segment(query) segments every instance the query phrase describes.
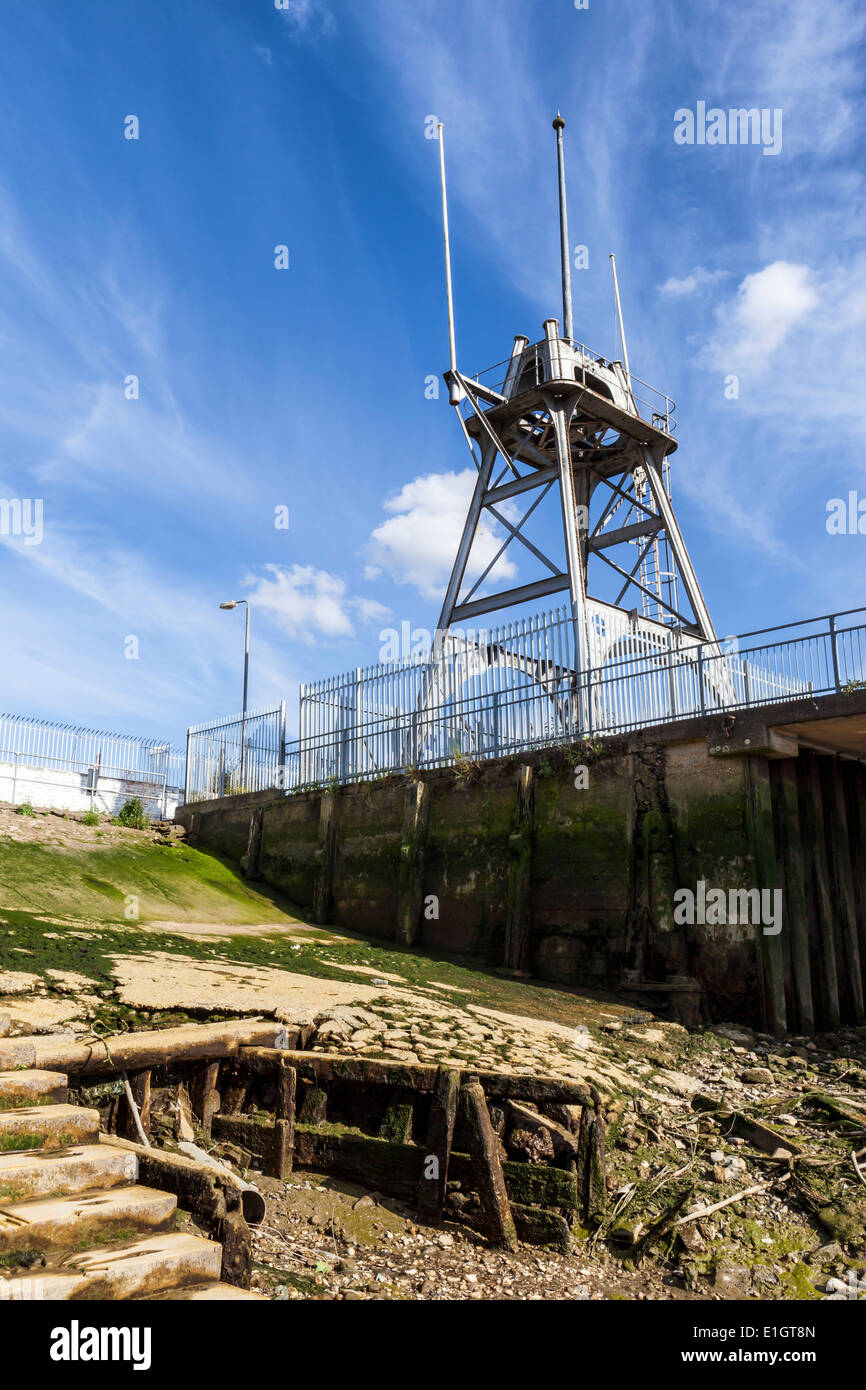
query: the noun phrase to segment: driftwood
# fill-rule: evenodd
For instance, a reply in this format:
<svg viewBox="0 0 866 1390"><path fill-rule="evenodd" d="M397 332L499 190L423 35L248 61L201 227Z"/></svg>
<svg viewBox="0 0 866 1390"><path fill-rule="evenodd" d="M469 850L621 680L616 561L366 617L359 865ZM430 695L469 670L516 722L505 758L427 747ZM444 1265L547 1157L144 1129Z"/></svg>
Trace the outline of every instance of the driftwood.
<svg viewBox="0 0 866 1390"><path fill-rule="evenodd" d="M785 1149L794 1156L803 1152L800 1146L786 1134L778 1132L762 1122L749 1117L725 1104L699 1093L693 1098L692 1109L713 1114L717 1121L723 1126L727 1125L727 1133L744 1139L757 1149L772 1154L779 1149Z"/></svg>
<svg viewBox="0 0 866 1390"><path fill-rule="evenodd" d="M815 1106L820 1107L839 1122L850 1124L866 1132L866 1112L853 1105L821 1092L811 1092L802 1098Z"/></svg>
<svg viewBox="0 0 866 1390"><path fill-rule="evenodd" d="M753 1185L710 1206L702 1207L677 1219L673 1224L678 1227L710 1215L734 1203L742 1198L753 1195L766 1190L771 1184L762 1183Z"/></svg>
<svg viewBox="0 0 866 1390"><path fill-rule="evenodd" d="M118 1115L118 1131L122 1137L137 1140L145 1146L150 1146L151 1100L151 1070L147 1069L138 1073L130 1080L125 1070L122 1075L126 1105Z"/></svg>
<svg viewBox="0 0 866 1390"><path fill-rule="evenodd" d="M495 1243L511 1250L517 1249L517 1236L509 1202L499 1151L499 1142L493 1130L483 1089L479 1082L473 1081L460 1088L460 1101L463 1115L468 1127L474 1180L478 1192L486 1234Z"/></svg>

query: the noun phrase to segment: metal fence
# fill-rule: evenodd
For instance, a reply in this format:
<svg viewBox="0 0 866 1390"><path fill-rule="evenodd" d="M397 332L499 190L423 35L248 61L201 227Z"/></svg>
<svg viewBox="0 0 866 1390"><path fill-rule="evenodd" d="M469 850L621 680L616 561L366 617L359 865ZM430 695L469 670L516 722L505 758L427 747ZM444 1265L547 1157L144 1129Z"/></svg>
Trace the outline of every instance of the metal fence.
<svg viewBox="0 0 866 1390"><path fill-rule="evenodd" d="M309 785L367 779L390 772L508 755L538 747L615 734L720 710L761 706L866 683L866 613L864 609L706 643L597 602L590 609L590 671L577 674L575 624L570 610L565 608L480 633L449 635L431 658L362 668L300 689L300 738L287 746L282 785L289 790Z"/></svg>
<svg viewBox="0 0 866 1390"><path fill-rule="evenodd" d="M152 814L166 814L169 789L183 786L185 771L185 756L159 740L112 734L75 725L4 714L0 716L0 775L3 779L2 793L14 802L22 795L38 797L40 788L51 789L46 794L51 803L75 809L81 804L94 806L108 794L107 784L118 783L117 796L128 789L129 795L138 795Z"/></svg>
<svg viewBox="0 0 866 1390"><path fill-rule="evenodd" d="M286 706L283 702L275 708L256 711L189 728L187 741L185 801L199 801L282 786L286 759Z"/></svg>
<svg viewBox="0 0 866 1390"><path fill-rule="evenodd" d="M589 671L579 672L575 619L568 607L480 632L451 632L426 656L356 669L300 688L299 738L287 744L285 705L189 730L186 800L206 800L240 791L285 790L375 778L388 773L496 757L628 731L718 711L754 707L866 685L866 608L707 643L602 602L589 605Z"/></svg>

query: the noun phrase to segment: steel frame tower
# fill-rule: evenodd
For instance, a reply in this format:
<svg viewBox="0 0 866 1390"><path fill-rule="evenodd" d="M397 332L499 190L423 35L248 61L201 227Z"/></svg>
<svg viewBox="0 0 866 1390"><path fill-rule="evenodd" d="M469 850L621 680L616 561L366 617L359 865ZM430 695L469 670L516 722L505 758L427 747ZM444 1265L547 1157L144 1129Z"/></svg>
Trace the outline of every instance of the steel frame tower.
<svg viewBox="0 0 866 1390"><path fill-rule="evenodd" d="M699 642L716 644L716 635L672 505L669 487L669 458L676 449L672 400L632 376L629 369L614 262L614 281L624 360L611 362L576 342L573 335L568 231L561 115L556 118L565 335L556 319L547 319L540 342L517 336L509 359L500 365L501 380L488 384L496 368L470 378L457 369L442 128L440 134L451 359L445 380L478 474L439 620L440 642L454 624L566 591L572 607L580 675L602 661L606 642L597 640L606 625L621 632L625 621L644 639L648 650ZM545 573L511 589L484 591L485 584L500 558L516 542ZM562 526L563 552L551 555L526 532L539 503L551 492L558 493ZM473 545L485 520L492 520L507 533L494 557L469 587L466 578ZM594 596L591 585L597 562L619 579L619 592L612 603ZM623 619L607 623L614 609Z"/></svg>

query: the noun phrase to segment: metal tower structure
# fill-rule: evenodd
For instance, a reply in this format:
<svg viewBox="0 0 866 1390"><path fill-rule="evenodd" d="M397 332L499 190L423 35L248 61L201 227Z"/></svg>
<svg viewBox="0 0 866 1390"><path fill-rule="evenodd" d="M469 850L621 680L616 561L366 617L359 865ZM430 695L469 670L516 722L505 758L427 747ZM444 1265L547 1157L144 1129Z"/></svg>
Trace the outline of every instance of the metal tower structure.
<svg viewBox="0 0 866 1390"><path fill-rule="evenodd" d="M510 356L496 367L469 377L458 369L454 326L443 131L439 128L451 366L444 379L478 474L439 620L440 642L454 625L563 592L570 596L579 676L616 659L626 641L631 655L716 642L714 629L670 499L669 461L676 448L673 401L632 375L628 360L614 256L610 256L623 359L609 360L574 339L562 116L553 121L557 144L564 327L550 317L539 342L517 335ZM558 504L562 542L552 551L530 524L546 497ZM512 546L535 575L514 587L501 587L496 568ZM480 532L489 553L492 522L505 534L494 556L483 568L471 560Z"/></svg>

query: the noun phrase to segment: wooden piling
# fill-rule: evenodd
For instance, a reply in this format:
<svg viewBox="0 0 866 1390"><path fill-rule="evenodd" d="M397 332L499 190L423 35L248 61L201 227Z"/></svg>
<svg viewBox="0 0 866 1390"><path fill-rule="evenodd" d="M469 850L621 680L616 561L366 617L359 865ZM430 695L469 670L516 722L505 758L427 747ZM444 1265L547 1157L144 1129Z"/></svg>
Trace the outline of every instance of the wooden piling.
<svg viewBox="0 0 866 1390"><path fill-rule="evenodd" d="M296 1109L297 1071L284 1060L280 1058L277 1088L277 1101L275 1115L276 1138L275 1147L275 1175L281 1180L287 1180L292 1171L294 1156Z"/></svg>
<svg viewBox="0 0 866 1390"><path fill-rule="evenodd" d="M219 1071L219 1061L202 1063L197 1067L191 1087L191 1101L193 1110L205 1135L210 1137L214 1115L219 1111L221 1102L217 1086Z"/></svg>
<svg viewBox="0 0 866 1390"><path fill-rule="evenodd" d="M768 760L762 756L747 758L745 764L749 788L749 809L757 888L774 892L782 886L775 841L773 806ZM787 1031L787 1016L784 981L784 958L780 933L769 936L759 923L755 928L758 956L761 972L763 1026L778 1037Z"/></svg>
<svg viewBox="0 0 866 1390"><path fill-rule="evenodd" d="M839 758L824 759L824 779L829 830L830 861L839 936L841 940L841 955L845 967L843 976L847 1021L862 1023L864 1015L863 981L858 932L845 792Z"/></svg>
<svg viewBox="0 0 866 1390"><path fill-rule="evenodd" d="M474 1180L477 1185L485 1233L492 1242L513 1251L517 1249L517 1236L508 1198L502 1166L498 1150L498 1140L493 1130L483 1090L478 1081L472 1081L460 1088L460 1101L469 1132L471 1160Z"/></svg>
<svg viewBox="0 0 866 1390"><path fill-rule="evenodd" d="M443 1209L460 1086L460 1072L456 1069L442 1066L438 1069L431 1107L425 1144L425 1165L418 1191L418 1215L420 1220L434 1223L441 1219Z"/></svg>
<svg viewBox="0 0 866 1390"><path fill-rule="evenodd" d="M866 992L866 768L863 764L851 762L843 770L845 776L852 869L854 880L857 925L862 985Z"/></svg>
<svg viewBox="0 0 866 1390"><path fill-rule="evenodd" d="M820 970L820 990L822 1025L830 1030L838 1029L841 1019L837 963L834 940L833 909L826 845L823 797L821 783L819 756L809 752L801 752L800 761L802 765L801 810L804 843L811 846L812 858L812 889L818 965Z"/></svg>
<svg viewBox="0 0 866 1390"><path fill-rule="evenodd" d="M783 920L787 925L792 973L792 991L799 1030L803 1033L815 1032L815 1021L809 941L809 929L804 846L802 840L798 793L798 759L791 758L780 760L778 775L778 812L783 845L785 888Z"/></svg>

